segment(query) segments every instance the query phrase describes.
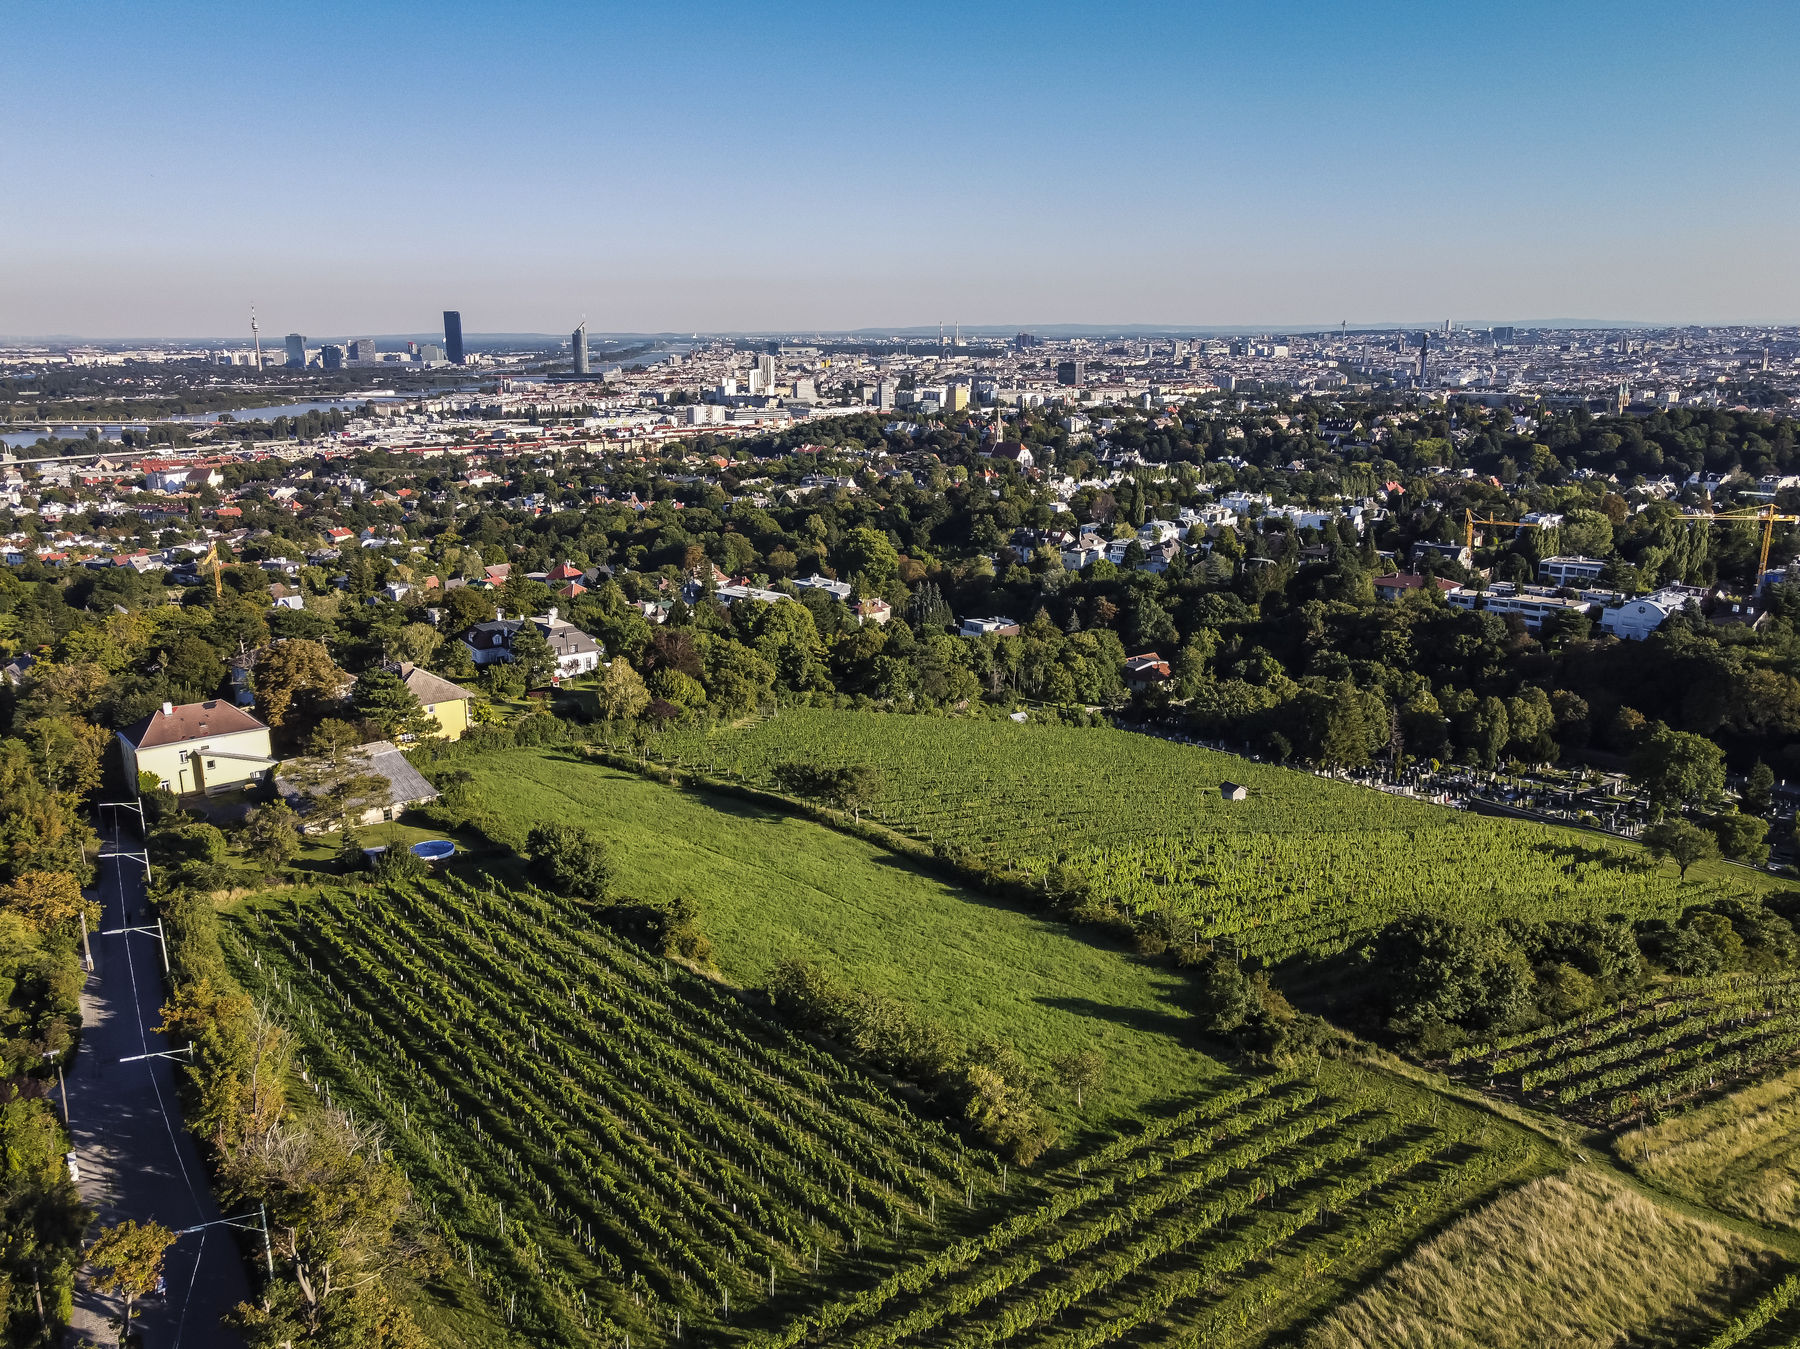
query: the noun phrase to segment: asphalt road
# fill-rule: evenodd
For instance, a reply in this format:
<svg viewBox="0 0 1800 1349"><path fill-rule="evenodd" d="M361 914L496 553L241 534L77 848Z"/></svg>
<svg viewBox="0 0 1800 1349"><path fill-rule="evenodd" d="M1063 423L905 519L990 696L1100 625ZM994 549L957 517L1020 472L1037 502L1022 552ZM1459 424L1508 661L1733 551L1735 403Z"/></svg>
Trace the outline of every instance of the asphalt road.
<svg viewBox="0 0 1800 1349"><path fill-rule="evenodd" d="M159 944L154 935L94 935L90 943L96 967L82 996L83 1038L66 1083L81 1195L104 1223L153 1220L178 1231L220 1218L196 1147L183 1128L175 1083L176 1063L159 1057L121 1064L125 1057L174 1048L152 1029L160 1023L165 987ZM164 1261L165 1295L148 1303L134 1321L145 1349L241 1349L242 1338L220 1326L223 1313L250 1295L233 1228L218 1226L178 1237ZM145 922L147 905L141 864L133 859L102 859L99 883L91 896L103 906L102 932ZM69 1343L117 1345L117 1302L83 1286L78 1287ZM125 848L142 848L128 826L122 833ZM106 853L120 846L109 832Z"/></svg>

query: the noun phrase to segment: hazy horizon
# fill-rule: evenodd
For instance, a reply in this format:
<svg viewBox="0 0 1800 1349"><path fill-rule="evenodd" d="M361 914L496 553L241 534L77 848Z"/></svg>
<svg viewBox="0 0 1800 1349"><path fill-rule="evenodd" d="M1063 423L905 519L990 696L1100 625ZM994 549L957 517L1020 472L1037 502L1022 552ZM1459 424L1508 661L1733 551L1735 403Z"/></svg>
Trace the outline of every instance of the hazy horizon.
<svg viewBox="0 0 1800 1349"><path fill-rule="evenodd" d="M0 211L0 331L99 340L246 337L252 301L267 335L433 330L441 309L460 308L470 332L565 332L585 315L595 333L757 333L1016 326L1005 314L1132 314L1116 328L1319 330L1328 326L1434 325L1463 314L1607 314L1593 325L1790 324L1800 316L1800 183L1786 170L1800 148L1785 77L1800 49L1800 8L1773 4L1525 4L1475 11L1416 3L1223 5L853 6L821 24L811 8L683 3L624 10L450 3L428 12L326 2L301 9L185 4L147 8L108 2L15 10L0 65L10 200Z"/></svg>

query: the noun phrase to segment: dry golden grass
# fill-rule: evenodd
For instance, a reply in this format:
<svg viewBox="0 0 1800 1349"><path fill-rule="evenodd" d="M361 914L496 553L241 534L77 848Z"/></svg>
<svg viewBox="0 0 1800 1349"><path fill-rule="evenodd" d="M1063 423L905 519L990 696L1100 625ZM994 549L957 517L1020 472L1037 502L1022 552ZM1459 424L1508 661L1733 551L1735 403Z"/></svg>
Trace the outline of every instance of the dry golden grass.
<svg viewBox="0 0 1800 1349"><path fill-rule="evenodd" d="M1619 1156L1644 1174L1674 1191L1766 1224L1800 1229L1800 1069L1756 1086L1743 1089L1686 1115L1622 1135L1615 1146Z"/></svg>
<svg viewBox="0 0 1800 1349"><path fill-rule="evenodd" d="M1534 1181L1466 1217L1404 1258L1358 1297L1338 1309L1303 1341L1311 1349L1595 1349L1662 1343L1718 1318L1722 1305L1768 1255L1732 1232L1673 1213L1593 1171L1575 1171Z"/></svg>

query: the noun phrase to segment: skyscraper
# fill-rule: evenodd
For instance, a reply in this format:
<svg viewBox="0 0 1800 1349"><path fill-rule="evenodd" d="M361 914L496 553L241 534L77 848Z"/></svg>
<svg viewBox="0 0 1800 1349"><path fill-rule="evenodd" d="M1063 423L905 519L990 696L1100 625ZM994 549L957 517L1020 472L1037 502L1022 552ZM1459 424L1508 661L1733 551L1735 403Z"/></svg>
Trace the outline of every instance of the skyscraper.
<svg viewBox="0 0 1800 1349"><path fill-rule="evenodd" d="M443 321L445 340L444 344L447 357L450 362L458 365L465 364L465 355L460 311L443 311Z"/></svg>
<svg viewBox="0 0 1800 1349"><path fill-rule="evenodd" d="M285 363L288 368L304 368L307 361L306 340L303 335L296 333L289 333L285 340L286 358Z"/></svg>
<svg viewBox="0 0 1800 1349"><path fill-rule="evenodd" d="M348 355L351 364L372 364L378 361L376 345L374 338L357 338L349 342Z"/></svg>
<svg viewBox="0 0 1800 1349"><path fill-rule="evenodd" d="M590 373L587 327L584 319L573 332L571 336L573 355L573 373L577 375L586 375Z"/></svg>
<svg viewBox="0 0 1800 1349"><path fill-rule="evenodd" d="M338 345L328 344L320 347L320 355L323 368L327 370L340 370L344 367L345 353L344 348Z"/></svg>
<svg viewBox="0 0 1800 1349"><path fill-rule="evenodd" d="M1069 387L1080 386L1085 380L1085 363L1081 360L1070 360L1058 363L1056 371L1058 385Z"/></svg>
<svg viewBox="0 0 1800 1349"><path fill-rule="evenodd" d="M1416 379L1422 385L1426 379L1428 363L1429 334L1421 331L1416 362Z"/></svg>
<svg viewBox="0 0 1800 1349"><path fill-rule="evenodd" d="M772 393L775 385L776 368L774 355L763 354L758 356L757 369L761 376L762 393Z"/></svg>

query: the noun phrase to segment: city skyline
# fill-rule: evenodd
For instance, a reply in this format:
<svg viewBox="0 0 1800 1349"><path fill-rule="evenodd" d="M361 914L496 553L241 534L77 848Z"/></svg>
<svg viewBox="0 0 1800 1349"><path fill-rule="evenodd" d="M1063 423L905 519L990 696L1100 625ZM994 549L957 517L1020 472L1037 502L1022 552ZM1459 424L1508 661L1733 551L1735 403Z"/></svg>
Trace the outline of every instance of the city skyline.
<svg viewBox="0 0 1800 1349"><path fill-rule="evenodd" d="M22 11L0 69L13 133L3 154L16 182L45 183L50 206L15 201L0 217L0 329L10 334L156 338L236 334L252 298L284 331L378 331L457 302L483 332L568 331L552 314L586 311L607 332L847 331L929 325L1301 328L1462 312L1656 324L1782 323L1800 319L1800 276L1791 265L1800 187L1774 167L1793 159L1800 133L1781 101L1782 73L1800 47L1800 16L1789 6L1513 6L1498 14L1398 4L1353 12L1296 2L1257 9L1121 5L1100 15L1070 6L864 9L829 27L790 7L665 6L651 12L557 12L553 44L529 9L447 5L427 31L402 12L325 5L302 13L207 8L201 23L100 3L81 25L46 7ZM338 117L373 87L382 90L371 118ZM280 110L294 102L317 111L290 125Z"/></svg>

